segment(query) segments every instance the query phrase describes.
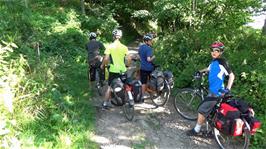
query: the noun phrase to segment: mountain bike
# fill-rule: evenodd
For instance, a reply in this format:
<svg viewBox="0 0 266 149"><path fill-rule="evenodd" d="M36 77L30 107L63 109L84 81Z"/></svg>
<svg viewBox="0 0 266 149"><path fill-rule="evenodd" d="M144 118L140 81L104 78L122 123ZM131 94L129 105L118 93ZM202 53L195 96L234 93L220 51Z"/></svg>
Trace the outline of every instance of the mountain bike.
<svg viewBox="0 0 266 149"><path fill-rule="evenodd" d="M187 88L179 89L176 93L175 97L174 98L174 106L178 114L180 114L184 119L195 121L197 118L198 114L197 109L199 105L204 99L204 97L206 97L208 93L208 91L206 87L204 85L204 75L205 77L207 73L196 73L193 75L193 79L192 82L194 82L195 86L191 88Z"/></svg>
<svg viewBox="0 0 266 149"><path fill-rule="evenodd" d="M250 134L251 136L250 130L250 126L246 118L249 116L248 113L243 114L243 113L240 114L240 118L244 123L242 127L242 131L241 135L237 136L234 136L224 132L218 129L218 127L216 121L218 115L218 111L222 103L226 103L231 97L232 99L232 95L228 94L223 95L225 96L219 98L217 103L210 114L207 118L206 123L206 129L203 133L203 135L207 136L209 135L213 135L218 145L221 149L247 149L249 145L250 141Z"/></svg>

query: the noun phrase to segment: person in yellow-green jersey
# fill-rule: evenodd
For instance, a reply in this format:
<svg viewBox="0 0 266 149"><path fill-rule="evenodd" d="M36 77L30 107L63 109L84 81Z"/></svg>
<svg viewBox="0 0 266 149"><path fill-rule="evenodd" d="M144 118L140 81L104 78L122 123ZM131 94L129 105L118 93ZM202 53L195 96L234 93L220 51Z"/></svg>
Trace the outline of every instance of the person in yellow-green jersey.
<svg viewBox="0 0 266 149"><path fill-rule="evenodd" d="M104 53L105 55L104 60L101 66L101 69L104 69L104 66L110 62L109 75L108 82L108 86L107 90L105 94L105 99L102 105L102 109L105 110L111 108L112 106L110 102L111 96L111 89L110 85L113 80L120 77L120 74L126 72L127 70L125 62L125 59L127 59L130 64L131 59L129 55L128 54L128 49L125 45L120 42L120 40L122 36L122 31L118 29L115 29L112 33L114 41L107 47Z"/></svg>

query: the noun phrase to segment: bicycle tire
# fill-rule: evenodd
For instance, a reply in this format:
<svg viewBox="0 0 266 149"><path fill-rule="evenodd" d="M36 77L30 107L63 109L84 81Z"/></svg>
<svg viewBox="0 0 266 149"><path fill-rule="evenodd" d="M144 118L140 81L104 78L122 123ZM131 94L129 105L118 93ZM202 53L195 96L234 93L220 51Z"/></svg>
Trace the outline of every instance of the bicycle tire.
<svg viewBox="0 0 266 149"><path fill-rule="evenodd" d="M104 91L103 90L103 85L104 87L103 82L104 81L100 80L99 71L97 68L96 73L95 77L96 77L95 81L96 85L95 83L96 86L95 86L97 90L99 96L103 96Z"/></svg>
<svg viewBox="0 0 266 149"><path fill-rule="evenodd" d="M244 131L242 135L240 136L232 136L225 134L224 134L218 130L218 129L214 127L213 129L213 133L215 138L216 143L218 144L219 148L224 149L230 148L231 149L247 149L249 145L250 141L250 133L248 129L244 129Z"/></svg>
<svg viewBox="0 0 266 149"><path fill-rule="evenodd" d="M125 103L125 93L124 92L120 92L120 93L119 97L118 95L115 95L115 93L112 93L111 103L116 106L123 106Z"/></svg>
<svg viewBox="0 0 266 149"><path fill-rule="evenodd" d="M199 105L202 101L203 100L198 92L190 88L185 88L177 91L174 100L174 106L178 114L184 118L188 120L192 120L193 121L197 120L198 112L197 110Z"/></svg>
<svg viewBox="0 0 266 149"><path fill-rule="evenodd" d="M170 97L170 89L169 88L165 89L162 91L156 94L152 94L151 92L150 97L154 105L155 104L157 106L164 106L166 104Z"/></svg>
<svg viewBox="0 0 266 149"><path fill-rule="evenodd" d="M126 102L123 106L123 112L127 120L132 121L134 118L134 112L135 114L134 109L134 105L130 105L129 102Z"/></svg>

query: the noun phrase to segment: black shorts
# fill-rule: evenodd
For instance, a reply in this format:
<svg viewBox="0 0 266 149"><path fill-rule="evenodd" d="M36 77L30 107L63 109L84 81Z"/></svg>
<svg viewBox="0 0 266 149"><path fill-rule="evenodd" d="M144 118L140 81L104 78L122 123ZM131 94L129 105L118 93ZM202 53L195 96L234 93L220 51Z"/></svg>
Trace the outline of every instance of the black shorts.
<svg viewBox="0 0 266 149"><path fill-rule="evenodd" d="M143 84L147 84L148 80L150 79L150 75L152 71L150 71L140 70L140 75L141 83Z"/></svg>
<svg viewBox="0 0 266 149"><path fill-rule="evenodd" d="M117 73L109 72L108 82L108 86L110 86L113 80L120 77L120 73Z"/></svg>
<svg viewBox="0 0 266 149"><path fill-rule="evenodd" d="M96 65L89 65L88 72L88 77L90 81L95 81L96 79L96 71L98 71L98 75L100 76L98 76L100 80L105 80L105 70L100 69L102 68L96 67L94 66Z"/></svg>
<svg viewBox="0 0 266 149"><path fill-rule="evenodd" d="M215 97L211 97L207 96L200 104L198 108L198 112L204 116L206 118L212 111L217 102L217 99L219 98Z"/></svg>

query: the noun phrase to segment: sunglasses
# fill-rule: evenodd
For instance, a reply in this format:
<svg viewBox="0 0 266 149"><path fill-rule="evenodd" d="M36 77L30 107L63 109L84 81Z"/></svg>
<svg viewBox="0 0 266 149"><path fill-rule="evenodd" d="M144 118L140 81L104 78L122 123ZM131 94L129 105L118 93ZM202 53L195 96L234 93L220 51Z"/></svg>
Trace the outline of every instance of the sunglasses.
<svg viewBox="0 0 266 149"><path fill-rule="evenodd" d="M210 48L211 52L216 52L214 51L220 52L222 51L218 48Z"/></svg>

